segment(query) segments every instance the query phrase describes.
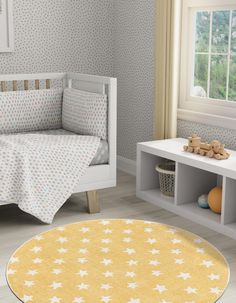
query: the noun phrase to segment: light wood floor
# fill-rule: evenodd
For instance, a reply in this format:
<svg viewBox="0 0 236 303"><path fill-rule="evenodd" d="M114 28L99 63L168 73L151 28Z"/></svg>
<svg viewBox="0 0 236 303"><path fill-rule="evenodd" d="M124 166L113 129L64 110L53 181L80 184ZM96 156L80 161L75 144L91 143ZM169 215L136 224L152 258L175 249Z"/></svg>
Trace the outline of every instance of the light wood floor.
<svg viewBox="0 0 236 303"><path fill-rule="evenodd" d="M19 302L12 294L6 285L5 274L5 267L9 258L16 248L33 236L54 227L78 221L99 218L127 218L142 219L165 223L183 228L195 233L206 239L220 250L228 260L231 270L231 277L229 286L222 298L217 302L224 303L236 303L236 241L215 232L209 229L154 206L135 197L135 178L119 171L118 178L118 187L100 191L101 208L102 210L101 214L90 215L86 213L86 199L85 194L80 194L76 197L70 199L57 214L52 225L45 225L28 215L22 212L16 207L4 206L0 207L0 303L14 303Z"/></svg>

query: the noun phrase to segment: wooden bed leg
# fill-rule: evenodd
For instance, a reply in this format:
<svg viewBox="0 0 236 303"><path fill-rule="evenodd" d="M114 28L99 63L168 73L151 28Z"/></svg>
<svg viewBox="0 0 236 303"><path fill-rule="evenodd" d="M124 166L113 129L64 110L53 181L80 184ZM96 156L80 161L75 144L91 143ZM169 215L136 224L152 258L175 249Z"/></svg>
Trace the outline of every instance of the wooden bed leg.
<svg viewBox="0 0 236 303"><path fill-rule="evenodd" d="M92 214L95 213L99 213L100 211L99 199L98 194L96 190L92 191L88 191L86 192L87 198L88 212Z"/></svg>

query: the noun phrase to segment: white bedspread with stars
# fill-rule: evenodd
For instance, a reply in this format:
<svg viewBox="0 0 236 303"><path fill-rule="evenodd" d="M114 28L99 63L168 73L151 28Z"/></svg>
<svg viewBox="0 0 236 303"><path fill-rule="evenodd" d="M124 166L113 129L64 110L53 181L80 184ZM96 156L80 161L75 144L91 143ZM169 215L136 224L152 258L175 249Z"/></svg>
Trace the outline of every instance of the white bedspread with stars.
<svg viewBox="0 0 236 303"><path fill-rule="evenodd" d="M36 217L46 223L51 223L55 214L73 192L74 188L79 182L96 153L100 142L99 137L89 136L70 135L58 136L29 133L21 134L0 135L0 201L17 204L20 209Z"/></svg>

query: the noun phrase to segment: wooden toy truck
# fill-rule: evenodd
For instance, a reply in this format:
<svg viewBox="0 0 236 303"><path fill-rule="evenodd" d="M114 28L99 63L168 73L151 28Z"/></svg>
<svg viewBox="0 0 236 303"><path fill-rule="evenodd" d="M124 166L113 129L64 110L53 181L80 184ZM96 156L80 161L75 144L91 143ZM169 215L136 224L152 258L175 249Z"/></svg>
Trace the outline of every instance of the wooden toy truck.
<svg viewBox="0 0 236 303"><path fill-rule="evenodd" d="M221 144L221 142L217 140L214 140L210 143L201 142L201 137L200 137L195 134L194 134L190 137L188 137L188 145L184 145L184 151L192 153L199 154L203 156L206 156L210 158L214 158L218 160L228 159L230 155L224 148L226 146L223 144Z"/></svg>

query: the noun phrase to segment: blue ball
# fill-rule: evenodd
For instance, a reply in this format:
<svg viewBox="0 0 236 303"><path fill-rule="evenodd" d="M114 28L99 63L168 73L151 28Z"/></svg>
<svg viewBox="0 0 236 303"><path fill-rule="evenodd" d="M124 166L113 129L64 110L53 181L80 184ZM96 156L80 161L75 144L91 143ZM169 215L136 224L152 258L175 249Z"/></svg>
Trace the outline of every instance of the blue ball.
<svg viewBox="0 0 236 303"><path fill-rule="evenodd" d="M208 200L208 195L204 194L205 195L201 195L198 199L198 203L199 207L206 209L210 208L209 207Z"/></svg>

